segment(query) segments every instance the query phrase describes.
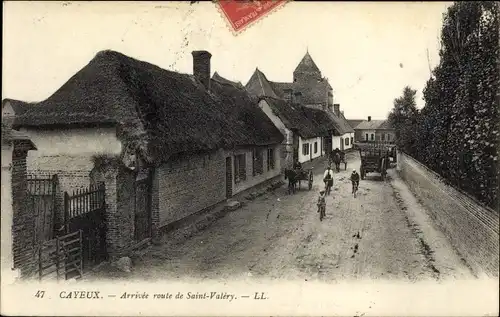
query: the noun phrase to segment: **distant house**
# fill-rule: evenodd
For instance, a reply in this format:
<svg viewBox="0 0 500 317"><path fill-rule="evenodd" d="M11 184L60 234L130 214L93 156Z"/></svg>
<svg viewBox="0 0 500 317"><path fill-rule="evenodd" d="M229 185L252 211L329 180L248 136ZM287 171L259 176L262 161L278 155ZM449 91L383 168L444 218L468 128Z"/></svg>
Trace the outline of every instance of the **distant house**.
<svg viewBox="0 0 500 317"><path fill-rule="evenodd" d="M309 53L307 52L293 72L293 82L275 82L268 80L266 76L257 68L245 86L250 93L260 97L269 97L284 100L289 103L301 105L305 107L320 110L326 113L334 123L335 127L331 135L324 138L323 145L323 150L326 151L337 148L344 150L350 149L354 140L354 131L345 118L343 114L340 110L340 105L333 102L333 90L327 79L322 76L321 72Z"/></svg>
<svg viewBox="0 0 500 317"><path fill-rule="evenodd" d="M210 53L205 51L193 51L193 75L175 73L113 51L102 51L49 98L39 103L28 103L12 100L4 100L3 107L15 112L14 127L28 135L39 145L40 153L28 157L28 168L34 173L59 173L62 190L99 183L105 183L107 211L107 241L110 256L119 256L145 241L158 236L161 230L170 224L227 199L239 192L280 175L280 149L284 137L258 106L258 100L250 96L242 86L217 76L210 78Z"/></svg>
<svg viewBox="0 0 500 317"><path fill-rule="evenodd" d="M378 141L389 142L391 143L395 141L395 131L388 120L372 120L370 115L367 120L365 120L359 123L355 128L355 142L373 142Z"/></svg>

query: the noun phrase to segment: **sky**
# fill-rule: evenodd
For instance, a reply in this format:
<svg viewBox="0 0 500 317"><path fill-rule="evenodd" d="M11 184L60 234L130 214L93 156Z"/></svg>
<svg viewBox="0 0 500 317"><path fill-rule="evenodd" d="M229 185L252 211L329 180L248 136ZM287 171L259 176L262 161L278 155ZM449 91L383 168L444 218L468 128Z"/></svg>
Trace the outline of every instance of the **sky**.
<svg viewBox="0 0 500 317"><path fill-rule="evenodd" d="M272 81L292 81L293 70L308 51L333 88L335 101L348 119L384 119L393 106L393 100L400 96L406 84L417 90L417 106L423 108L422 91L433 67L439 63L439 39L443 14L450 2L289 2L235 36L214 2L202 2L192 5L187 2L9 2L3 5L3 48L2 97L30 101L40 101L46 99L92 59L101 50L111 49L169 70L192 74L192 50L207 50L212 53L211 70L226 78L246 84L257 66Z"/></svg>

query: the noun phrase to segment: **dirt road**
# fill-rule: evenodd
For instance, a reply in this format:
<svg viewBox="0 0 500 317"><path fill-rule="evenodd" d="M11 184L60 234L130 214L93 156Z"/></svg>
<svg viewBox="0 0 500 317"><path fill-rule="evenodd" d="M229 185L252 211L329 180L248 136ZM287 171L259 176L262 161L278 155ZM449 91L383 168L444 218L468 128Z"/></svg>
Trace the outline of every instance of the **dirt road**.
<svg viewBox="0 0 500 317"><path fill-rule="evenodd" d="M119 276L153 280L165 278L222 279L256 277L329 281L352 279L398 279L409 280L461 278L471 277L470 270L465 266L439 231L434 229L425 212L398 177L395 170L391 170L387 179L383 182L375 172L360 182L357 198L352 197L349 175L353 168L359 169L360 162L356 152L347 155L348 169L335 174L333 191L327 198L326 218L320 223L316 202L325 165L322 160L315 163L314 187L309 191L306 184L302 184L302 189L294 195L288 195L284 187L248 203L242 208L230 213L187 240L166 237L161 245L152 247L134 262L133 271ZM120 277L115 273L113 277Z"/></svg>

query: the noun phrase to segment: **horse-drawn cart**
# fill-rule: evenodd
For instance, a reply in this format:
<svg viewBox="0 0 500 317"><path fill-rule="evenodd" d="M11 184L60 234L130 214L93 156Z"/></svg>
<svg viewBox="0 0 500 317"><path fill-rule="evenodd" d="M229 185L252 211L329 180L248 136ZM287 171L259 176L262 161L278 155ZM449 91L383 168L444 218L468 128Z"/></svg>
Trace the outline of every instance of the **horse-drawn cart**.
<svg viewBox="0 0 500 317"><path fill-rule="evenodd" d="M296 186L298 182L298 189L300 189L301 185L301 181L307 181L309 191L310 190L312 189L313 181L313 173L312 168L308 169L301 169L303 168L297 169L285 169L285 179L288 179L289 183L289 192L295 192Z"/></svg>
<svg viewBox="0 0 500 317"><path fill-rule="evenodd" d="M359 147L360 158L361 160L360 173L361 179L364 179L367 173L375 172L380 173L382 179L385 179L389 165L389 157L390 149L383 143L371 143Z"/></svg>
<svg viewBox="0 0 500 317"><path fill-rule="evenodd" d="M329 155L329 162L330 166L333 162L338 173L339 171L340 173L340 164L343 163L344 165L344 170L347 170L347 162L345 158L345 152L338 150L340 149L336 149L332 151L331 151Z"/></svg>

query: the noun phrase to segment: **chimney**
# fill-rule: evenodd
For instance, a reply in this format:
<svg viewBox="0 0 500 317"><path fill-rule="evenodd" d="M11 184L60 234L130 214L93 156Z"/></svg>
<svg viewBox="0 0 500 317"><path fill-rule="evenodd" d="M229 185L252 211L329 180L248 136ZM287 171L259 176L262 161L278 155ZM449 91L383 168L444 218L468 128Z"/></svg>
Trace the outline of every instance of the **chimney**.
<svg viewBox="0 0 500 317"><path fill-rule="evenodd" d="M298 91L296 92L294 92L294 103L299 104L303 103L302 102L302 93Z"/></svg>
<svg viewBox="0 0 500 317"><path fill-rule="evenodd" d="M368 122L372 121L371 120L371 116L368 116Z"/></svg>
<svg viewBox="0 0 500 317"><path fill-rule="evenodd" d="M340 104L336 104L332 105L334 106L334 113L338 116L340 116Z"/></svg>
<svg viewBox="0 0 500 317"><path fill-rule="evenodd" d="M284 92L284 99L288 102L292 102L293 98L292 99L293 93L292 89L285 89L283 90Z"/></svg>
<svg viewBox="0 0 500 317"><path fill-rule="evenodd" d="M210 77L211 73L210 66L210 61L212 54L207 51L202 50L200 51L192 51L193 59L193 73L196 79L197 79L204 85L207 90L210 90Z"/></svg>

